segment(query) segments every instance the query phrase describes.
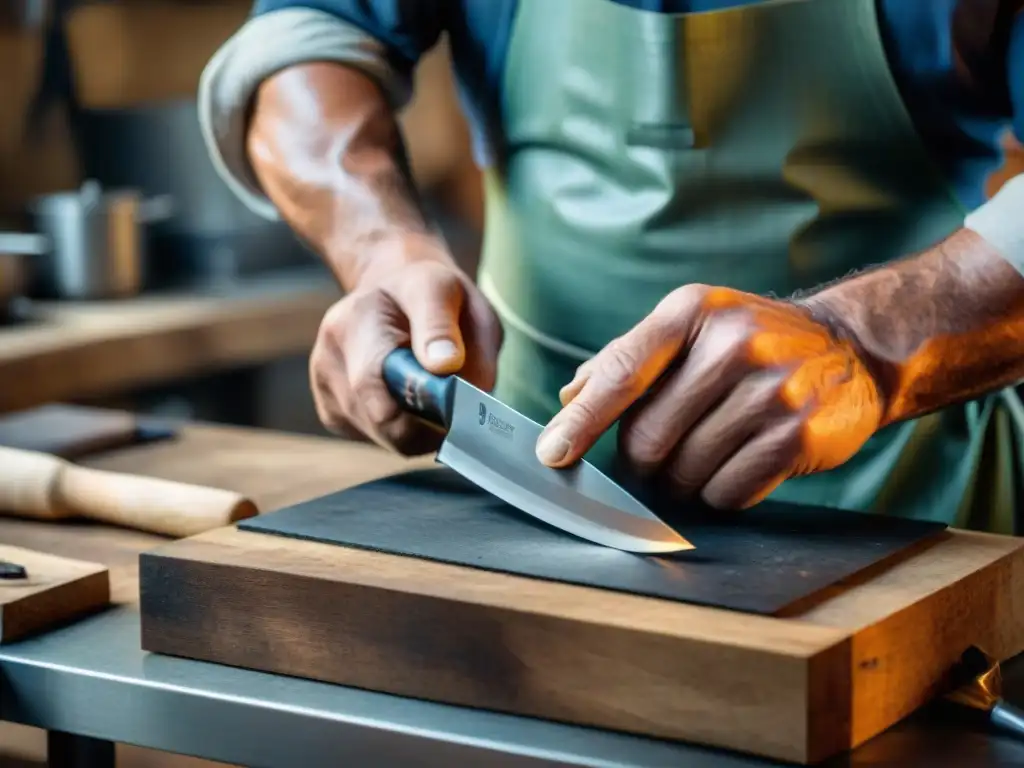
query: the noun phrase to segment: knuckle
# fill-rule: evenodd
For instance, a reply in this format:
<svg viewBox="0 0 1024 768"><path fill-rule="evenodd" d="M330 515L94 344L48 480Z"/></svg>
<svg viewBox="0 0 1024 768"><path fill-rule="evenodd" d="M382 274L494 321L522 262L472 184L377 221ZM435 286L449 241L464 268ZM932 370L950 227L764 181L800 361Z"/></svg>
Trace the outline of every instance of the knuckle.
<svg viewBox="0 0 1024 768"><path fill-rule="evenodd" d="M720 336L736 347L745 348L746 343L750 340L756 329L753 316L742 310L730 310L728 311L716 312L709 316L706 322L709 331Z"/></svg>
<svg viewBox="0 0 1024 768"><path fill-rule="evenodd" d="M330 389L329 371L330 367L326 359L327 353L323 350L322 346L319 345L314 347L309 359L309 374L310 380L314 394L324 393Z"/></svg>
<svg viewBox="0 0 1024 768"><path fill-rule="evenodd" d="M379 395L383 384L380 376L372 373L368 370L354 372L351 382L351 393L354 400L361 403L369 403L374 401Z"/></svg>
<svg viewBox="0 0 1024 768"><path fill-rule="evenodd" d="M327 387L314 388L313 397L315 409L319 422L332 433L340 433L347 425L349 420L339 401Z"/></svg>
<svg viewBox="0 0 1024 768"><path fill-rule="evenodd" d="M690 494L702 487L703 483L688 462L677 462L673 463L667 472L667 478L671 486L675 489L686 494Z"/></svg>
<svg viewBox="0 0 1024 768"><path fill-rule="evenodd" d="M755 331L746 319L737 313L714 314L706 320L702 334L702 345L712 358L722 363L730 362L736 364L749 362L752 356L751 343Z"/></svg>
<svg viewBox="0 0 1024 768"><path fill-rule="evenodd" d="M342 323L348 307L357 294L350 294L332 304L325 313L322 319L321 327L332 327Z"/></svg>
<svg viewBox="0 0 1024 768"><path fill-rule="evenodd" d="M339 338L345 326L345 307L342 300L330 307L323 317L319 326L317 337L318 342L335 341Z"/></svg>
<svg viewBox="0 0 1024 768"><path fill-rule="evenodd" d="M691 306L700 305L711 289L711 286L700 283L690 283L679 287L670 293L666 298L666 302L675 307Z"/></svg>
<svg viewBox="0 0 1024 768"><path fill-rule="evenodd" d="M587 398L578 398L565 407L562 419L573 428L578 428L586 425L592 422L597 416L597 410L593 404Z"/></svg>
<svg viewBox="0 0 1024 768"><path fill-rule="evenodd" d="M344 329L348 324L350 317L361 317L380 313L384 304L385 296L383 290L375 289L355 292L341 301L338 306L339 312L335 325L340 329Z"/></svg>
<svg viewBox="0 0 1024 768"><path fill-rule="evenodd" d="M643 422L637 422L624 432L623 439L623 447L627 458L631 463L644 467L659 465L666 459L671 448L666 442L661 432L650 425Z"/></svg>
<svg viewBox="0 0 1024 768"><path fill-rule="evenodd" d="M316 401L316 412L320 424L332 434L339 434L343 432L347 425L347 420L343 418L338 414L328 407L321 401Z"/></svg>
<svg viewBox="0 0 1024 768"><path fill-rule="evenodd" d="M656 306L651 314L651 318L662 318L666 322L674 326L682 320L693 317L696 313L700 312L706 303L709 293L712 289L707 285L696 283L692 283L681 286L665 296Z"/></svg>
<svg viewBox="0 0 1024 768"><path fill-rule="evenodd" d="M318 329L317 342L340 350L344 347L345 338L354 322L361 322L361 318L372 317L380 313L381 303L381 295L377 290L354 292L332 305L325 314Z"/></svg>
<svg viewBox="0 0 1024 768"><path fill-rule="evenodd" d="M771 449L781 456L791 459L796 457L803 453L805 446L805 434L803 418L792 417L780 422L772 431L770 442Z"/></svg>
<svg viewBox="0 0 1024 768"><path fill-rule="evenodd" d="M627 388L635 378L639 369L639 362L636 358L635 354L622 344L613 344L604 351L595 367L606 384L616 389Z"/></svg>
<svg viewBox="0 0 1024 768"><path fill-rule="evenodd" d="M318 420L330 433L341 434L348 427L351 420L342 395L337 390L337 377L331 375L331 370L330 366L318 363L318 355L314 353L310 359L310 377L313 403Z"/></svg>
<svg viewBox="0 0 1024 768"><path fill-rule="evenodd" d="M773 371L752 378L748 378L744 385L744 399L755 407L759 412L774 413L782 413L790 411L785 393L786 383L786 377L780 372Z"/></svg>

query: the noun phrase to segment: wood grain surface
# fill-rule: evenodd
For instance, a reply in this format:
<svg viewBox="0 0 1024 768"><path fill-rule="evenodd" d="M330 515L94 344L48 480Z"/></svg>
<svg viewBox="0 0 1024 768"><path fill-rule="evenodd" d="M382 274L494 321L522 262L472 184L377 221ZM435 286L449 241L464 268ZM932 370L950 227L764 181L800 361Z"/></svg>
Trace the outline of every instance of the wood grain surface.
<svg viewBox="0 0 1024 768"><path fill-rule="evenodd" d="M102 565L59 557L13 546L0 545L0 560L20 565L26 569L27 578L19 580L0 580L0 643L12 642L72 620L109 605L111 592L108 569Z"/></svg>
<svg viewBox="0 0 1024 768"><path fill-rule="evenodd" d="M1002 659L1024 650L1024 540L956 532L894 564L841 585L785 618L768 618L466 568L416 559L224 528L163 547L142 556L143 648L153 651L406 695L718 746L801 763L813 762L866 741L935 696L947 671L967 646L975 643Z"/></svg>

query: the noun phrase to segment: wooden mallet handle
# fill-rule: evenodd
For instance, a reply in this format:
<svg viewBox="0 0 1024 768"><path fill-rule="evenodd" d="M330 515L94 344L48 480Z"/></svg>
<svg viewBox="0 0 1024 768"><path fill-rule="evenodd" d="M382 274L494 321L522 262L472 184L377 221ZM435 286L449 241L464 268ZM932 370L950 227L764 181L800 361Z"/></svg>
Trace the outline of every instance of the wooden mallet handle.
<svg viewBox="0 0 1024 768"><path fill-rule="evenodd" d="M220 527L255 515L259 512L253 502L234 492L159 479L98 470L77 466L52 455L0 447L0 512L22 517L44 520L58 520L78 517L152 533L182 538Z"/></svg>

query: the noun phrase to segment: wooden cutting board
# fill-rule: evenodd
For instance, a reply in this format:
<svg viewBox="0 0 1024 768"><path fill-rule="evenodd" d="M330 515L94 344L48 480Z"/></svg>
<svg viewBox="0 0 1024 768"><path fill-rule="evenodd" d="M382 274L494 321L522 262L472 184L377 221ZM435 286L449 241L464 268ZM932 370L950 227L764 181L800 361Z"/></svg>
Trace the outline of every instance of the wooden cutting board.
<svg viewBox="0 0 1024 768"><path fill-rule="evenodd" d="M14 580L0 579L0 644L21 640L33 634L53 628L103 608L110 604L110 583L108 570L102 565L59 557L16 547L0 545L0 560L24 566L27 578Z"/></svg>
<svg viewBox="0 0 1024 768"><path fill-rule="evenodd" d="M215 530L141 555L142 646L145 650L434 700L733 749L797 763L812 763L860 744L906 716L942 690L945 675L970 644L1002 660L1024 650L1024 540L964 532L946 532L826 588L774 615L761 615L367 549L232 529Z"/></svg>

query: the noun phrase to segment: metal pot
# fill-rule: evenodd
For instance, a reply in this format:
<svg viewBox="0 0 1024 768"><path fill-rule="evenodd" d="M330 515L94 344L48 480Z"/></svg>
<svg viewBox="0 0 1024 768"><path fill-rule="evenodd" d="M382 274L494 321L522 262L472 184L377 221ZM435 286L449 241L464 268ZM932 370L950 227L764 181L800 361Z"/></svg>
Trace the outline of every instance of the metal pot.
<svg viewBox="0 0 1024 768"><path fill-rule="evenodd" d="M138 294L144 285L146 266L146 248L145 225L169 218L173 213L173 205L169 195L144 199L136 189L103 190L96 181L86 181L79 190L48 195L37 199L30 208L36 227L45 238L49 246L40 263L37 285L43 295L82 300L122 298Z"/></svg>
<svg viewBox="0 0 1024 768"><path fill-rule="evenodd" d="M81 111L76 124L85 174L108 185L133 187L148 195L169 194L176 203L173 217L151 228L151 284L162 286L214 283L224 279L295 266L319 264L319 259L299 241L284 221L266 221L246 207L217 174L204 142L194 99L180 99L121 109L89 109Z"/></svg>

